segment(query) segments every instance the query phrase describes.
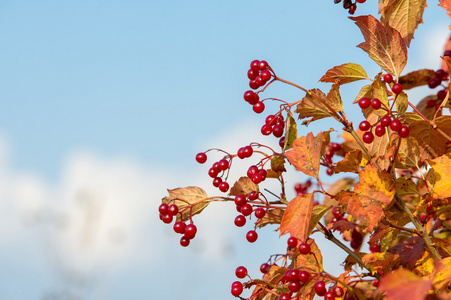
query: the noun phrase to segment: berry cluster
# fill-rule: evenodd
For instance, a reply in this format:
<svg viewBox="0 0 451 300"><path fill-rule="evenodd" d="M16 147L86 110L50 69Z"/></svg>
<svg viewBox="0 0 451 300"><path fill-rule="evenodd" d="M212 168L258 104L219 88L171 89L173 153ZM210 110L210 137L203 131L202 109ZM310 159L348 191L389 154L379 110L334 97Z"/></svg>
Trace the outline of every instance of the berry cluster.
<svg viewBox="0 0 451 300"><path fill-rule="evenodd" d="M273 134L275 137L280 138L283 136L285 127L284 117L280 114L276 114L278 115L268 115L266 118L265 123L262 127L260 132L264 135L268 135Z"/></svg>
<svg viewBox="0 0 451 300"><path fill-rule="evenodd" d="M259 113L263 112L265 108L264 104L259 98L258 94L253 91L261 87L265 86L268 82L273 76L272 70L266 61L255 60L250 63L250 68L247 73L247 77L249 78L249 86L253 90L248 90L244 94L244 100L253 106L254 112Z"/></svg>
<svg viewBox="0 0 451 300"><path fill-rule="evenodd" d="M258 220L262 219L266 215L266 211L263 207L255 205L252 201L258 200L259 196L259 192L253 191L246 195L240 194L235 197L234 201L236 205L236 209L240 214L235 218L234 223L237 227L243 227L246 223L246 217L251 215L253 213ZM251 243L255 242L258 238L258 233L254 230L250 230L246 236L247 241Z"/></svg>
<svg viewBox="0 0 451 300"><path fill-rule="evenodd" d="M357 8L357 3L364 3L367 1L365 0L355 0L355 2L352 2L352 0L344 0L343 3L343 7L348 10L349 14L354 14ZM337 4L341 2L341 0L334 0L334 3Z"/></svg>
<svg viewBox="0 0 451 300"><path fill-rule="evenodd" d="M304 183L298 183L294 186L295 192L296 190L297 195L302 195L308 193L308 189L312 186L312 183L310 179L309 179Z"/></svg>
<svg viewBox="0 0 451 300"><path fill-rule="evenodd" d="M186 247L190 244L190 240L194 238L197 232L197 227L193 224L187 224L180 221L174 223L173 229L176 233L183 234L182 238L180 240L180 246ZM174 204L169 205L166 203L162 203L159 207L160 218L164 223L168 224L172 223L173 219L179 212L178 206Z"/></svg>
<svg viewBox="0 0 451 300"><path fill-rule="evenodd" d="M326 171L327 175L331 176L334 173L333 168L333 161L332 159L336 152L341 150L341 145L337 143L329 143L326 148L326 150L323 156L323 160L322 165L327 166L328 168Z"/></svg>

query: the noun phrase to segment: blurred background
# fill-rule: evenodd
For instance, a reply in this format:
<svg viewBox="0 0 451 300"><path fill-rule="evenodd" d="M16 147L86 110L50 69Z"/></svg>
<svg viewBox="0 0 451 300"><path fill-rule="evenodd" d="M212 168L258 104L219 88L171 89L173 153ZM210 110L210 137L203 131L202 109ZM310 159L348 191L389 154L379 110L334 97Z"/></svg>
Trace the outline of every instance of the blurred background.
<svg viewBox="0 0 451 300"><path fill-rule="evenodd" d="M257 116L241 96L248 88L247 70L252 59L266 59L279 76L309 88L318 87L328 91L329 85L317 83L320 77L331 67L349 62L362 64L371 78L382 70L356 45L364 41L360 31L340 4L334 6L333 1L138 1L98 0L94 1L2 0L0 4L0 299L233 299L230 289L236 266L247 266L251 276L260 277L259 267L272 254L285 252L286 237L279 239L274 227L269 226L259 231L259 240L253 244L246 243L245 235L252 225L238 228L232 223L236 215L234 206L216 202L194 219L199 232L188 248L179 246L180 236L158 218L158 204L167 193L166 189L194 185L202 187L211 195L222 194L212 187L207 165L198 165L194 159L196 153L215 147L232 152L254 141L276 146L277 139L260 135L260 129L266 116L277 111L278 103L268 103L265 112ZM436 1L431 1L409 50L409 61L404 73L421 68L439 69L442 51L449 34L449 18ZM324 250L325 269L333 274L339 274L345 254L316 235L317 242ZM354 83L342 88L342 96L348 116L357 123L362 120L361 111L351 105L363 83ZM303 93L291 87L276 83L264 93L266 97L276 97L291 102L302 99ZM308 131L335 129L334 139L339 140L340 124L327 120L309 126ZM290 194L294 197L294 184L307 180L302 173L294 171L286 178ZM358 4L356 15L377 14L377 2ZM248 160L233 167L231 178L238 179L252 162ZM409 91L410 100L416 104L427 90L417 89ZM277 185L268 181L263 187L278 193ZM221 153L209 154L209 163L221 159ZM326 182L334 181L322 172L321 178ZM307 128L299 128L299 136L307 133Z"/></svg>

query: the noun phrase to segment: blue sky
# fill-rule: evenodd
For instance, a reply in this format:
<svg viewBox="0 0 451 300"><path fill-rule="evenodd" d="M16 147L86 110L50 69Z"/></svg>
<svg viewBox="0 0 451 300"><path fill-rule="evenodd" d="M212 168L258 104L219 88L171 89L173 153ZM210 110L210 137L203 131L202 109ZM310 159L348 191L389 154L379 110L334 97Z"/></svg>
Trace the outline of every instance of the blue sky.
<svg viewBox="0 0 451 300"><path fill-rule="evenodd" d="M344 9L330 1L77 1L16 1L2 0L0 6L0 217L0 299L72 299L153 299L231 299L229 292L235 268L245 264L254 276L259 276L258 266L273 253L283 251L284 243L271 228L262 230L261 239L251 246L244 241L245 229L233 228L234 208L218 204L210 207L198 219L200 232L189 248L183 250L178 243L179 237L158 220L157 207L167 188L192 185L209 186L208 167L195 164L194 157L197 152L213 147L234 151L252 141L276 142L260 136L259 130L266 115L277 109L277 104L269 104L265 113L257 116L242 99L243 92L248 89L246 73L252 59L266 59L280 76L310 88L328 86L317 82L330 67L349 62L362 64L371 78L381 70L357 45L364 39ZM429 3L424 19L411 45L406 72L418 68L438 68L443 45L449 33L447 15L434 3ZM299 100L303 95L298 90L276 83L266 94L290 101ZM326 265L332 273L345 256L337 249L326 253ZM345 108L349 109L360 84L342 89ZM356 14L377 14L376 4L369 2L358 6ZM308 129L327 129L336 125L326 121ZM292 184L305 179L299 172L289 178ZM363 117L357 112L348 114L357 122Z"/></svg>

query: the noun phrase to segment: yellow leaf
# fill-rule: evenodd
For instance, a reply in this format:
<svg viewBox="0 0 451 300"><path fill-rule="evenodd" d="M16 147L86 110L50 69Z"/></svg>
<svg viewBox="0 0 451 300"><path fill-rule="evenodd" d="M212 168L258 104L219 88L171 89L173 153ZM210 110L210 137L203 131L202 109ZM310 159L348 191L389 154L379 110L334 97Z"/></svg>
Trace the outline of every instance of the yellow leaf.
<svg viewBox="0 0 451 300"><path fill-rule="evenodd" d="M369 79L364 69L360 65L352 63L349 63L338 66L336 66L326 72L326 74L319 80L322 82L331 82L340 84L344 84L364 79Z"/></svg>
<svg viewBox="0 0 451 300"><path fill-rule="evenodd" d="M434 285L437 291L440 291L448 287L451 282L451 257L446 257L439 262L442 266L441 270L437 273L433 282Z"/></svg>
<svg viewBox="0 0 451 300"><path fill-rule="evenodd" d="M435 174L435 183L433 187L434 192L438 198L446 198L451 197L451 154L446 154L434 159L429 161L429 163L433 169Z"/></svg>

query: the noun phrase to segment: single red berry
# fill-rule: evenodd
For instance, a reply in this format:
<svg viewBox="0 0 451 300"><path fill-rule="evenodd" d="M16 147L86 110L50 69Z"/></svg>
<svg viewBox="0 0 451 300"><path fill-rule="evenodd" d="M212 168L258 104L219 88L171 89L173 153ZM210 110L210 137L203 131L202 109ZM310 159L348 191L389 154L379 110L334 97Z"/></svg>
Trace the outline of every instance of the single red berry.
<svg viewBox="0 0 451 300"><path fill-rule="evenodd" d="M251 157L253 153L253 149L252 147L248 145L249 146L245 146L243 149L243 153L245 157Z"/></svg>
<svg viewBox="0 0 451 300"><path fill-rule="evenodd" d="M435 73L436 77L440 79L443 79L446 75L446 71L445 71L442 69L438 69Z"/></svg>
<svg viewBox="0 0 451 300"><path fill-rule="evenodd" d="M282 148L284 148L285 144L285 136L283 137L281 137L279 141L279 146Z"/></svg>
<svg viewBox="0 0 451 300"><path fill-rule="evenodd" d="M179 210L177 205L173 204L169 206L168 209L168 214L173 215L171 216L175 216L178 212Z"/></svg>
<svg viewBox="0 0 451 300"><path fill-rule="evenodd" d="M382 247L378 244L372 244L371 246L370 244L369 250L373 253L380 252L381 248Z"/></svg>
<svg viewBox="0 0 451 300"><path fill-rule="evenodd" d="M429 80L428 84L429 88L433 89L440 85L441 83L441 79L436 77L434 78L430 80Z"/></svg>
<svg viewBox="0 0 451 300"><path fill-rule="evenodd" d="M278 300L289 300L291 299L291 295L288 293L283 293L279 296Z"/></svg>
<svg viewBox="0 0 451 300"><path fill-rule="evenodd" d="M373 281L372 285L375 287L379 287L380 281L376 279L376 280Z"/></svg>
<svg viewBox="0 0 451 300"><path fill-rule="evenodd" d="M248 242L253 243L258 239L258 233L253 230L252 230L247 233L246 238Z"/></svg>
<svg viewBox="0 0 451 300"><path fill-rule="evenodd" d="M253 175L257 173L258 173L258 167L254 165L253 165L249 167L247 172L247 176L250 178L252 178Z"/></svg>
<svg viewBox="0 0 451 300"><path fill-rule="evenodd" d="M264 71L261 71L260 75L263 80L267 81L271 79L271 75L270 71L266 70L262 70Z"/></svg>
<svg viewBox="0 0 451 300"><path fill-rule="evenodd" d="M334 174L334 170L332 168L328 168L326 171L326 173L328 176L332 176Z"/></svg>
<svg viewBox="0 0 451 300"><path fill-rule="evenodd" d="M332 209L332 213L335 218L340 219L343 217L343 213L342 213L340 208L336 206L335 205Z"/></svg>
<svg viewBox="0 0 451 300"><path fill-rule="evenodd" d="M375 110L379 109L379 107L380 109L382 104L381 101L378 99L376 98L372 100L371 103L371 107Z"/></svg>
<svg viewBox="0 0 451 300"><path fill-rule="evenodd" d="M219 184L219 189L220 191L225 193L226 192L229 190L229 184L226 182L224 181Z"/></svg>
<svg viewBox="0 0 451 300"><path fill-rule="evenodd" d="M439 90L441 91L437 92L437 99L440 100L444 100L446 98L447 92L446 90Z"/></svg>
<svg viewBox="0 0 451 300"><path fill-rule="evenodd" d="M260 271L264 274L265 274L269 271L270 267L270 265L266 263L263 263L260 267Z"/></svg>
<svg viewBox="0 0 451 300"><path fill-rule="evenodd" d="M443 56L451 56L451 50L445 50Z"/></svg>
<svg viewBox="0 0 451 300"><path fill-rule="evenodd" d="M172 222L173 218L173 216L169 214L165 214L164 216L163 214L162 220L164 223L169 224Z"/></svg>
<svg viewBox="0 0 451 300"><path fill-rule="evenodd" d="M262 181L264 181L266 179L267 175L267 171L264 169L259 169L259 171L258 171L262 177Z"/></svg>
<svg viewBox="0 0 451 300"><path fill-rule="evenodd" d="M250 90L249 90L245 92L243 97L246 102L252 103L252 105L256 103L259 99L259 95L254 92Z"/></svg>
<svg viewBox="0 0 451 300"><path fill-rule="evenodd" d="M169 206L168 204L164 203L162 203L159 207L159 213L163 215L167 214Z"/></svg>
<svg viewBox="0 0 451 300"><path fill-rule="evenodd" d="M299 270L297 269L290 269L286 271L285 275L288 281L290 281L294 282L299 281L298 278Z"/></svg>
<svg viewBox="0 0 451 300"><path fill-rule="evenodd" d="M260 87L265 85L266 83L266 82L261 76L257 76L255 80L256 84Z"/></svg>
<svg viewBox="0 0 451 300"><path fill-rule="evenodd" d="M362 137L362 139L365 143L369 144L373 142L374 138L374 136L372 132L365 132Z"/></svg>
<svg viewBox="0 0 451 300"><path fill-rule="evenodd" d="M379 137L380 137L384 135L386 131L385 127L381 125L377 125L375 128L375 135Z"/></svg>
<svg viewBox="0 0 451 300"><path fill-rule="evenodd" d="M393 93L398 94L400 94L403 90L403 88L401 84L397 83L395 83L392 87L392 89Z"/></svg>
<svg viewBox="0 0 451 300"><path fill-rule="evenodd" d="M303 270L299 272L298 276L298 280L304 283L308 282L310 278L310 274L307 271Z"/></svg>
<svg viewBox="0 0 451 300"><path fill-rule="evenodd" d="M246 204L246 197L242 194L238 194L237 196L236 194L234 201L237 206L244 206L242 205Z"/></svg>
<svg viewBox="0 0 451 300"><path fill-rule="evenodd" d="M218 175L219 171L215 169L213 167L209 169L208 173L211 178L216 178Z"/></svg>
<svg viewBox="0 0 451 300"><path fill-rule="evenodd" d="M184 222L180 222L180 221L174 224L173 228L176 233L183 234L185 230L186 224Z"/></svg>
<svg viewBox="0 0 451 300"><path fill-rule="evenodd" d="M222 178L218 177L215 177L213 181L213 186L215 187L219 187L219 185L222 181Z"/></svg>
<svg viewBox="0 0 451 300"><path fill-rule="evenodd" d="M381 120L380 125L385 126L385 127L389 126L392 120L390 116L388 115L386 115L382 117Z"/></svg>
<svg viewBox="0 0 451 300"><path fill-rule="evenodd" d="M353 15L355 13L357 6L356 4L352 4L349 9L349 11L348 9L349 14Z"/></svg>
<svg viewBox="0 0 451 300"><path fill-rule="evenodd" d="M324 296L326 294L326 290L324 281L317 281L314 286L315 291L318 296Z"/></svg>
<svg viewBox="0 0 451 300"><path fill-rule="evenodd" d="M249 86L251 89L255 89L254 90L259 88L261 86L255 81L257 80L253 80L249 81Z"/></svg>
<svg viewBox="0 0 451 300"><path fill-rule="evenodd" d="M293 248L295 248L297 246L298 242L298 240L294 237L290 237L287 241L288 247Z"/></svg>
<svg viewBox="0 0 451 300"><path fill-rule="evenodd" d="M311 252L311 248L309 244L305 243L301 243L298 247L298 249L301 254L306 255L310 253Z"/></svg>
<svg viewBox="0 0 451 300"><path fill-rule="evenodd" d="M371 124L368 121L364 120L366 121L362 121L359 125L359 129L362 131L367 131L371 128Z"/></svg>
<svg viewBox="0 0 451 300"><path fill-rule="evenodd" d="M249 69L247 73L248 79L251 80L256 80L254 79L258 76L259 72L252 69Z"/></svg>
<svg viewBox="0 0 451 300"><path fill-rule="evenodd" d="M343 288L340 287L340 286L337 286L333 287L332 291L335 297L339 298L344 296L344 292Z"/></svg>
<svg viewBox="0 0 451 300"><path fill-rule="evenodd" d="M275 121L275 116L273 115L268 115L265 120L265 124L273 126L271 125L274 125Z"/></svg>
<svg viewBox="0 0 451 300"><path fill-rule="evenodd" d="M187 247L190 243L190 239L189 239L184 236L182 236L180 240L180 245L184 247Z"/></svg>
<svg viewBox="0 0 451 300"><path fill-rule="evenodd" d="M261 133L264 135L269 135L271 134L273 130L271 126L266 124L264 124L261 129Z"/></svg>
<svg viewBox="0 0 451 300"><path fill-rule="evenodd" d="M254 200L258 199L258 192L254 191L251 191L247 196L249 200Z"/></svg>
<svg viewBox="0 0 451 300"><path fill-rule="evenodd" d="M189 239L193 239L195 236L197 232L197 227L193 224L189 224L185 226L184 236Z"/></svg>
<svg viewBox="0 0 451 300"><path fill-rule="evenodd" d="M291 292L295 293L299 291L301 287L301 285L299 281L290 281L288 284L288 288Z"/></svg>
<svg viewBox="0 0 451 300"><path fill-rule="evenodd" d="M327 300L334 300L335 298L334 294L332 293L334 292L329 292L331 291L327 292L324 294L324 299Z"/></svg>
<svg viewBox="0 0 451 300"><path fill-rule="evenodd" d="M390 74L385 74L383 78L384 82L389 83L393 82L393 76Z"/></svg>
<svg viewBox="0 0 451 300"><path fill-rule="evenodd" d="M400 130L402 128L402 124L400 120L396 119L395 119L391 121L390 126L391 130L396 131L396 132Z"/></svg>
<svg viewBox="0 0 451 300"><path fill-rule="evenodd" d="M328 158L332 158L334 155L334 151L330 150L326 150L324 154L325 157Z"/></svg>
<svg viewBox="0 0 451 300"><path fill-rule="evenodd" d="M239 285L237 284L232 286L231 290L231 294L236 297L238 297L243 291L243 287L241 283Z"/></svg>
<svg viewBox="0 0 451 300"><path fill-rule="evenodd" d="M266 70L269 65L265 60L261 60L263 61L260 61L259 66L259 70Z"/></svg>
<svg viewBox="0 0 451 300"><path fill-rule="evenodd" d="M278 138L282 137L284 133L284 127L279 125L275 125L273 128L273 135Z"/></svg>
<svg viewBox="0 0 451 300"><path fill-rule="evenodd" d="M259 219L261 219L266 215L266 211L262 208L257 208L254 212L255 217Z"/></svg>
<svg viewBox="0 0 451 300"><path fill-rule="evenodd" d="M404 125L405 126L402 126L398 133L401 138L405 138L409 136L410 131L409 127Z"/></svg>
<svg viewBox="0 0 451 300"><path fill-rule="evenodd" d="M256 184L258 184L263 181L263 178L261 174L259 173L257 173L253 175L251 179L252 182Z"/></svg>
<svg viewBox="0 0 451 300"><path fill-rule="evenodd" d="M246 223L246 219L243 215L239 215L235 218L234 223L237 227L243 227Z"/></svg>
<svg viewBox="0 0 451 300"><path fill-rule="evenodd" d="M255 71L259 71L259 69L260 61L258 60L253 60L250 64L250 68Z"/></svg>
<svg viewBox="0 0 451 300"><path fill-rule="evenodd" d="M235 272L236 276L241 279L246 277L247 273L247 269L243 266L239 266L239 268L238 266Z"/></svg>
<svg viewBox="0 0 451 300"><path fill-rule="evenodd" d="M244 153L244 147L240 147L242 148L239 148L237 152L237 156L241 159L244 159L246 157Z"/></svg>
<svg viewBox="0 0 451 300"><path fill-rule="evenodd" d="M264 111L265 107L264 103L260 101L257 102L257 103L253 105L253 108L254 112L258 113L262 113Z"/></svg>
<svg viewBox="0 0 451 300"><path fill-rule="evenodd" d="M248 203L247 203L242 206L241 207L241 212L244 216L248 216L252 214L253 210L252 205Z"/></svg>
<svg viewBox="0 0 451 300"><path fill-rule="evenodd" d="M360 247L362 243L363 242L356 240L352 240L350 244L351 248L355 249L355 250L360 248Z"/></svg>
<svg viewBox="0 0 451 300"><path fill-rule="evenodd" d="M202 153L198 153L196 156L196 161L201 164L205 163L207 160L207 156L206 154L201 152Z"/></svg>
<svg viewBox="0 0 451 300"><path fill-rule="evenodd" d="M364 109L368 108L371 104L371 100L369 98L365 97L364 97L360 99L358 103L360 107L360 108Z"/></svg>
<svg viewBox="0 0 451 300"><path fill-rule="evenodd" d="M426 105L431 108L436 106L437 102L437 101L433 99L429 99L431 100L428 100Z"/></svg>
<svg viewBox="0 0 451 300"><path fill-rule="evenodd" d="M221 159L219 162L219 166L220 170L227 170L229 167L229 161L226 159Z"/></svg>

